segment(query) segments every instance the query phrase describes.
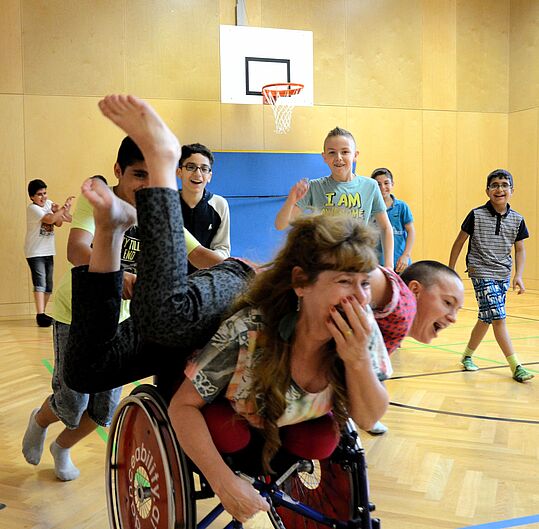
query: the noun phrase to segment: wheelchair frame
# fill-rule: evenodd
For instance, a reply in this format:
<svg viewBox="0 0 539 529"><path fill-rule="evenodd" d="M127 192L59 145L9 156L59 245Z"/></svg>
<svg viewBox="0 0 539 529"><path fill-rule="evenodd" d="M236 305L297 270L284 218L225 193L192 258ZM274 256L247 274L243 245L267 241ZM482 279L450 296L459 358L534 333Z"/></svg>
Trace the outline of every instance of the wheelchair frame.
<svg viewBox="0 0 539 529"><path fill-rule="evenodd" d="M167 405L153 385L141 385L120 403L112 421L107 447L106 472L107 480L106 487L110 529L207 529L225 510L220 503L197 523L196 518L196 501L216 496L203 476L198 472L179 446L167 414ZM269 520L275 529L318 529L322 526L338 529L380 529L380 521L370 515L375 506L369 502L367 471L364 449L360 446L359 437L353 422L349 420L338 447L330 458L321 461L299 460L277 479L253 477L237 472L240 477L249 481L270 503ZM223 529L241 529L243 524L233 519ZM194 488L194 473L199 474L199 489Z"/></svg>

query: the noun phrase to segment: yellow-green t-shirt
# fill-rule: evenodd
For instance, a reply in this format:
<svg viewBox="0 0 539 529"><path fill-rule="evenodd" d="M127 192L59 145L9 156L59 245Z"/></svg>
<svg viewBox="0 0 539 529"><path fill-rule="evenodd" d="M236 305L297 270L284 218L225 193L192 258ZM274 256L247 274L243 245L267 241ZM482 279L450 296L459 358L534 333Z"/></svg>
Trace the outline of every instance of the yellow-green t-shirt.
<svg viewBox="0 0 539 529"><path fill-rule="evenodd" d="M71 306L72 289L71 280L71 270L68 270L61 278L58 286L55 290L54 297L54 308L52 316L55 320L66 324L70 324L72 315ZM78 199L72 222L71 229L76 228L84 230L94 235L95 231L95 225L92 206L82 194ZM184 233L187 251L188 256L200 243L189 231L184 228ZM120 323L129 317L129 300L122 300L120 311Z"/></svg>

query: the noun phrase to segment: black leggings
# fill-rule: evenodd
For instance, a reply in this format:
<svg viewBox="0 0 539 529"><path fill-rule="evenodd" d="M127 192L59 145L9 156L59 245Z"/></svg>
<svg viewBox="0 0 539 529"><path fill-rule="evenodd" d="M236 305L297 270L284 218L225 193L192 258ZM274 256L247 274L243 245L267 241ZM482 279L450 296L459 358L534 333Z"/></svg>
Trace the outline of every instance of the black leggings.
<svg viewBox="0 0 539 529"><path fill-rule="evenodd" d="M85 267L74 268L72 272L72 320L63 373L67 385L77 391L91 393L107 390L147 376L176 373L181 377L186 357L195 349L202 347L212 336L234 300L246 287L253 274L252 269L242 261L229 259L218 265L187 276L187 257L178 192L168 188L146 188L136 193L141 246L137 267L138 273L131 308L131 318L118 325L122 288L122 272L92 273Z"/></svg>

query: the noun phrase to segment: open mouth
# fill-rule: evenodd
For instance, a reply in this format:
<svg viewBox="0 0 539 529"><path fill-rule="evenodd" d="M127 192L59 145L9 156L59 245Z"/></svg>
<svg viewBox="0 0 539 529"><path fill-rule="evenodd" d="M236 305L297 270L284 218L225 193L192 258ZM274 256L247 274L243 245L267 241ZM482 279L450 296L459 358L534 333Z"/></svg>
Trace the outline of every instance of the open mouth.
<svg viewBox="0 0 539 529"><path fill-rule="evenodd" d="M445 326L437 322L436 321L433 325L434 330L436 335L442 330L446 327Z"/></svg>

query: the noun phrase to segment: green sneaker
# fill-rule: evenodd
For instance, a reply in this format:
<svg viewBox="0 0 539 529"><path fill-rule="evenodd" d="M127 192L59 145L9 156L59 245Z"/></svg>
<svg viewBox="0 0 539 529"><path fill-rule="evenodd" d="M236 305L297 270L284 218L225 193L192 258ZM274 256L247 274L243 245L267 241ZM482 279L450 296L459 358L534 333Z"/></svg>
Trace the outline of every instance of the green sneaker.
<svg viewBox="0 0 539 529"><path fill-rule="evenodd" d="M524 382L533 378L534 378L534 374L533 374L520 365L518 365L515 370L513 374L513 379L518 382Z"/></svg>
<svg viewBox="0 0 539 529"><path fill-rule="evenodd" d="M462 365L465 371L476 371L480 368L473 362L472 357L468 356L463 356L461 362Z"/></svg>

